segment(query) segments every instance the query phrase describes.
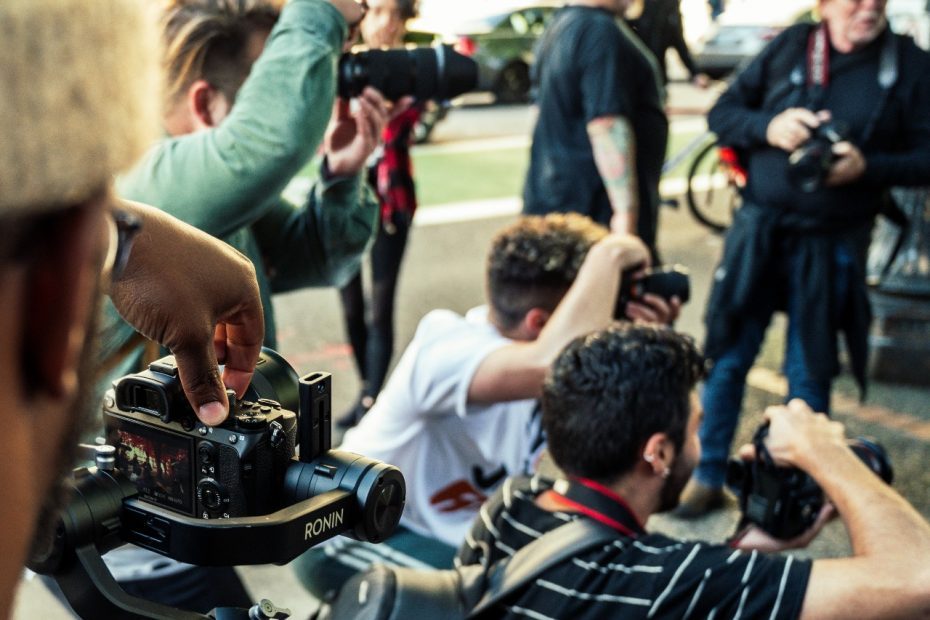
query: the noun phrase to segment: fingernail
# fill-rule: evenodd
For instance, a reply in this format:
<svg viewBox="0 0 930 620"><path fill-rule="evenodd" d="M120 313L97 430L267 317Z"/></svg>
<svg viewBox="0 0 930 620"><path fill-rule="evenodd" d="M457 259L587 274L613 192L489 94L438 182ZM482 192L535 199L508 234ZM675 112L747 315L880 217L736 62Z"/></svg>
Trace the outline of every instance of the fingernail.
<svg viewBox="0 0 930 620"><path fill-rule="evenodd" d="M214 401L203 405L199 408L198 415L202 422L210 426L215 426L220 424L227 418L227 409L219 402Z"/></svg>

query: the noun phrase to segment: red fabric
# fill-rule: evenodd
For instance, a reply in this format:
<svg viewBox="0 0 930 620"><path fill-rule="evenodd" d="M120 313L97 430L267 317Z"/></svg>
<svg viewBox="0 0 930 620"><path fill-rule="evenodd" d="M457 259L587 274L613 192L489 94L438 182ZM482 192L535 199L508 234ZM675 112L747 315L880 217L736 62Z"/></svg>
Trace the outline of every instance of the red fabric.
<svg viewBox="0 0 930 620"><path fill-rule="evenodd" d="M386 223L390 223L395 212L400 212L412 217L417 205L410 152L411 133L420 116L421 109L415 105L392 119L385 128L382 135L383 141L383 153L375 167L375 189L380 203L382 220Z"/></svg>

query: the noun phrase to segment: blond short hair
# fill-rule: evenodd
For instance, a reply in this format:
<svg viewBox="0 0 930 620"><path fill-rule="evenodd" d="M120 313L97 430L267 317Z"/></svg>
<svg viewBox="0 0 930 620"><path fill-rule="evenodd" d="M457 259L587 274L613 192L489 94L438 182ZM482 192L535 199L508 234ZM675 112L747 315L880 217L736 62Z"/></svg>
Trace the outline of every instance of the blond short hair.
<svg viewBox="0 0 930 620"><path fill-rule="evenodd" d="M0 190L0 216L21 215L81 203L109 184L114 174L127 168L157 136L160 91L158 87L157 38L155 18L146 11L144 0L3 0L0 4L0 39L4 48L0 60Z"/></svg>

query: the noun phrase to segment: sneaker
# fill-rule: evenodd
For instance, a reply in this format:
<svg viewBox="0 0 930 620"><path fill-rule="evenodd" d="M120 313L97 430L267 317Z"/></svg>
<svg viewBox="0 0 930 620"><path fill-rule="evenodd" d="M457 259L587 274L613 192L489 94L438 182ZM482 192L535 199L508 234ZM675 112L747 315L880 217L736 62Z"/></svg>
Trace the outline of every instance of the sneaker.
<svg viewBox="0 0 930 620"><path fill-rule="evenodd" d="M360 397L356 403L339 417L335 421L336 426L342 429L346 430L353 427L358 424L374 403L374 398L367 395Z"/></svg>
<svg viewBox="0 0 930 620"><path fill-rule="evenodd" d="M722 488L709 487L692 478L682 493L680 503L672 512L673 516L683 519L693 519L701 517L713 511L723 508L725 503L725 494Z"/></svg>

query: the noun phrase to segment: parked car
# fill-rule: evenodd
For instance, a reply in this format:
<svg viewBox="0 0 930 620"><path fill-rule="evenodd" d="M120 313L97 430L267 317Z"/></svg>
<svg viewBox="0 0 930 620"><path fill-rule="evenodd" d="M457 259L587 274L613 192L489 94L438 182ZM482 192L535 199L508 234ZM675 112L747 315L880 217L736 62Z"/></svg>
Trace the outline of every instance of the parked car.
<svg viewBox="0 0 930 620"><path fill-rule="evenodd" d="M497 101L503 103L528 102L531 88L530 73L534 58L534 46L549 20L563 2L545 1L504 5L500 3L476 3L467 11L437 13L412 21L409 26L409 40L422 44L431 39L454 44L456 50L475 59L479 65L479 90L493 93Z"/></svg>
<svg viewBox="0 0 930 620"><path fill-rule="evenodd" d="M699 70L713 78L722 78L753 58L786 27L797 22L812 19L812 2L808 0L797 0L792 2L763 4L745 2L741 4L732 3L731 7L722 13L704 41L693 55Z"/></svg>

